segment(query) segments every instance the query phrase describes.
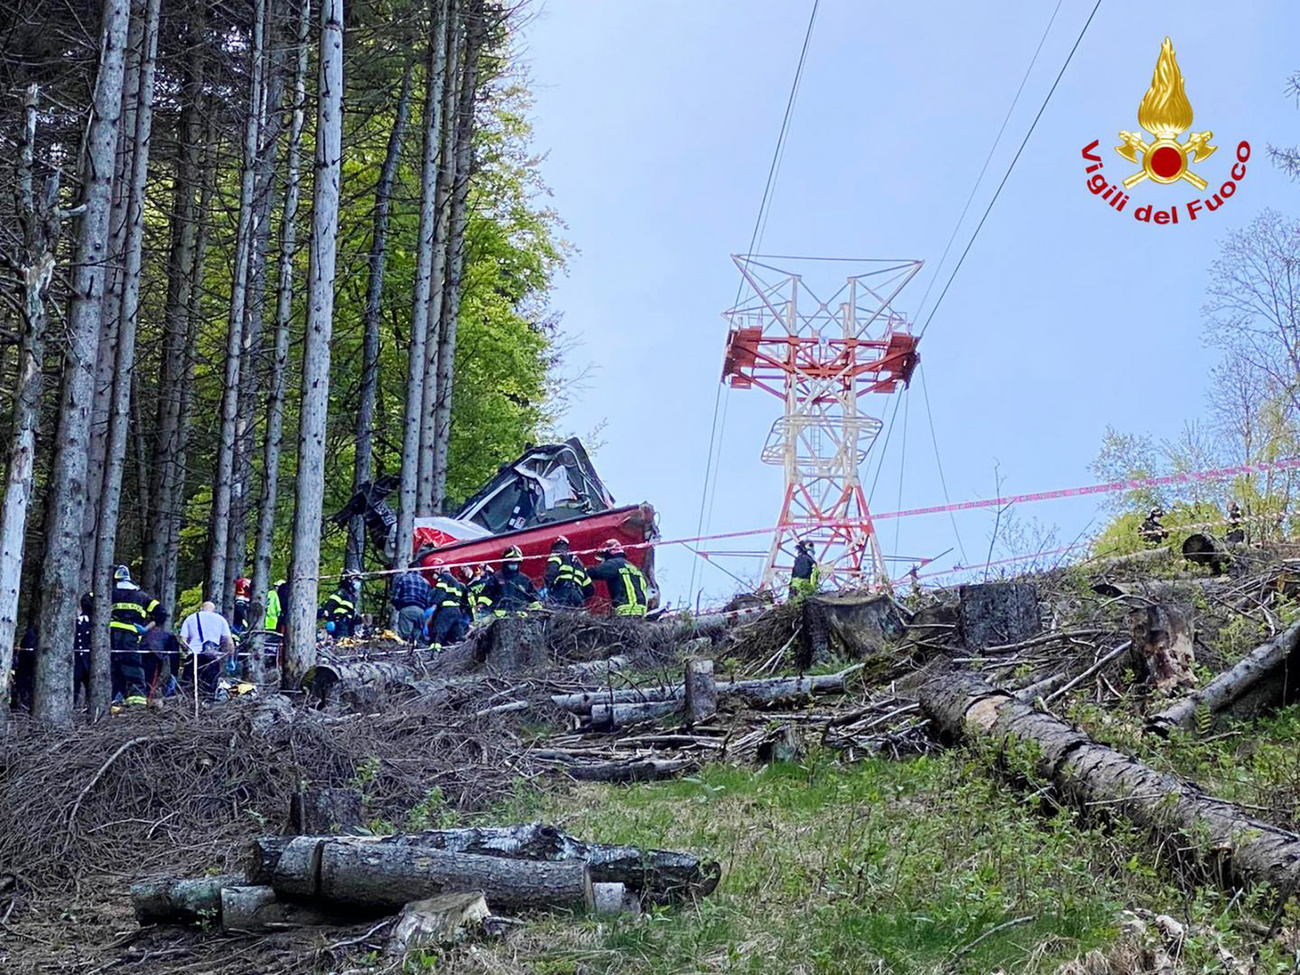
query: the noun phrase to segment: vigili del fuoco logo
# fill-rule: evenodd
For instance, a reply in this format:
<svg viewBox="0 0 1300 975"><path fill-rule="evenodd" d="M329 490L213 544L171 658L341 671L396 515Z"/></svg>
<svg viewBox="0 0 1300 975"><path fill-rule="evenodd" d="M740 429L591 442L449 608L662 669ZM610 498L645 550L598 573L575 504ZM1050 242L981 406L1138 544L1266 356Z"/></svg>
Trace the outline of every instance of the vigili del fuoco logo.
<svg viewBox="0 0 1300 975"><path fill-rule="evenodd" d="M1204 214L1217 211L1235 192L1245 175L1251 147L1247 141L1238 142L1229 177L1213 193L1206 193L1210 183L1192 168L1216 153L1212 131L1193 132L1181 143L1178 137L1192 126L1193 112L1170 38L1164 39L1149 88L1138 106L1138 123L1155 140L1150 142L1137 133L1121 130L1115 152L1140 169L1118 182L1110 182L1102 172L1104 165L1097 138L1083 148L1088 189L1118 212L1124 212L1131 199L1128 189L1148 183L1176 188L1185 182L1200 193L1184 203L1158 201L1139 204L1130 211L1137 221L1171 226L1180 223L1180 209L1187 220L1194 221Z"/></svg>

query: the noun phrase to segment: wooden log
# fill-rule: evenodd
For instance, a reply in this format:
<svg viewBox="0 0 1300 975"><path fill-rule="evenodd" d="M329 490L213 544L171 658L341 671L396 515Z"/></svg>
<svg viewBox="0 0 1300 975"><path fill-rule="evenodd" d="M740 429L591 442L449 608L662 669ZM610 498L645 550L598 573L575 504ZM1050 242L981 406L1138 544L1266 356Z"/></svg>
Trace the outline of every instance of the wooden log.
<svg viewBox="0 0 1300 975"><path fill-rule="evenodd" d="M573 676L581 680L606 677L612 672L620 669L628 664L628 657L621 655L617 655L610 658L571 664L564 668Z"/></svg>
<svg viewBox="0 0 1300 975"><path fill-rule="evenodd" d="M801 636L795 656L795 664L802 671L835 655L851 659L861 659L883 653L892 641L903 635L906 626L905 611L887 594L870 596L861 594L820 594L806 598L800 607L801 623Z"/></svg>
<svg viewBox="0 0 1300 975"><path fill-rule="evenodd" d="M1232 562L1232 557L1225 547L1212 536L1207 533L1193 533L1186 538L1181 547L1182 554L1188 562L1210 568L1214 575L1221 575Z"/></svg>
<svg viewBox="0 0 1300 975"><path fill-rule="evenodd" d="M592 728L610 729L619 728L676 714L681 711L683 699L675 697L669 700L621 704L594 704L591 709L591 724Z"/></svg>
<svg viewBox="0 0 1300 975"><path fill-rule="evenodd" d="M628 688L595 690L551 695L551 701L559 707L580 714L589 714L593 706L599 704L605 705L654 702L684 697L684 687L680 683L642 688Z"/></svg>
<svg viewBox="0 0 1300 975"><path fill-rule="evenodd" d="M290 843L279 859L271 881L278 895L326 904L377 910L397 910L408 902L446 893L481 890L494 910L586 909L592 905L591 877L587 864L580 860L541 862L445 851L428 846L416 846L341 838L299 838Z"/></svg>
<svg viewBox="0 0 1300 975"><path fill-rule="evenodd" d="M1037 591L1032 583L982 583L959 587L959 610L960 632L967 648L975 650L1021 642L1041 632Z"/></svg>
<svg viewBox="0 0 1300 975"><path fill-rule="evenodd" d="M163 878L141 881L131 886L130 894L135 915L140 924L195 924L218 920L221 914L221 893L224 888L244 884L244 877L234 875L222 875L214 877L193 879L179 878Z"/></svg>
<svg viewBox="0 0 1300 975"><path fill-rule="evenodd" d="M1297 696L1297 681L1300 676L1300 622L1249 653L1233 667L1221 673L1201 689L1177 700L1148 720L1148 730L1163 735L1175 728L1192 729L1199 723L1211 725L1222 716L1246 718L1293 701Z"/></svg>
<svg viewBox="0 0 1300 975"><path fill-rule="evenodd" d="M294 794L291 798L289 821L291 829L299 835L314 835L340 833L361 828L363 823L362 796L358 790L346 788L306 789Z"/></svg>
<svg viewBox="0 0 1300 975"><path fill-rule="evenodd" d="M261 933L327 924L337 922L340 918L312 907L278 900L271 886L234 886L222 888L220 898L222 929L229 932Z"/></svg>
<svg viewBox="0 0 1300 975"><path fill-rule="evenodd" d="M640 901L623 883L593 883L594 911L597 915L640 914Z"/></svg>
<svg viewBox="0 0 1300 975"><path fill-rule="evenodd" d="M333 702L345 691L358 700L351 703L360 703L360 698L374 698L365 702L373 709L381 706L387 695L397 690L409 690L422 675L409 665L390 661L373 662L358 661L346 663L341 662L323 663L307 670L302 677L302 689L320 706L326 706Z"/></svg>
<svg viewBox="0 0 1300 975"><path fill-rule="evenodd" d="M636 760L604 762L566 766L558 771L576 780L616 783L656 781L672 778L694 770L698 767L698 763L687 759L640 759Z"/></svg>
<svg viewBox="0 0 1300 975"><path fill-rule="evenodd" d="M803 700L815 694L841 693L848 689L854 676L861 670L861 665L854 665L834 674L724 681L714 681L718 699L737 698L753 703L766 704ZM550 700L560 707L578 714L592 713L595 706L607 707L627 704L650 704L685 701L686 691L684 683L644 688L631 688L552 695Z"/></svg>
<svg viewBox="0 0 1300 975"><path fill-rule="evenodd" d="M469 932L482 926L492 914L482 891L447 893L405 904L391 935L388 947L389 954L403 955L412 950L434 945L450 945L462 940Z"/></svg>
<svg viewBox="0 0 1300 975"><path fill-rule="evenodd" d="M933 723L948 737L991 738L1005 749L1011 745L1028 746L1034 753L1038 774L1053 784L1062 800L1088 812L1127 819L1194 858L1225 889L1267 883L1284 897L1294 892L1300 882L1300 835L1253 818L1237 805L1204 795L1194 784L1170 774L1158 772L1127 755L1099 743L1063 721L989 685L976 674L960 671L935 675L920 688L920 704Z"/></svg>
<svg viewBox="0 0 1300 975"><path fill-rule="evenodd" d="M1194 629L1186 613L1171 605L1157 604L1135 608L1130 611L1131 647L1134 669L1139 680L1148 681L1157 694L1167 694L1195 685Z"/></svg>
<svg viewBox="0 0 1300 975"><path fill-rule="evenodd" d="M688 723L692 725L703 723L713 717L717 710L718 698L717 687L714 678L714 660L706 658L693 658L686 661L685 668L685 711Z"/></svg>

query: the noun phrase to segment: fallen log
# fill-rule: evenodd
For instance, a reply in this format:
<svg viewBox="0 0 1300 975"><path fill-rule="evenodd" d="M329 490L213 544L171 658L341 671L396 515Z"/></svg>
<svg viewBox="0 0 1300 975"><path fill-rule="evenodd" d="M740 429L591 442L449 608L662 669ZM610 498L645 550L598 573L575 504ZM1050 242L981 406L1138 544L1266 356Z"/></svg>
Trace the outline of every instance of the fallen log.
<svg viewBox="0 0 1300 975"><path fill-rule="evenodd" d="M171 924L193 924L216 920L221 916L222 892L225 888L241 885L245 882L243 876L223 875L215 877L193 879L183 878L163 878L141 881L131 886L130 894L135 915L140 924L166 923Z"/></svg>
<svg viewBox="0 0 1300 975"><path fill-rule="evenodd" d="M1053 784L1061 800L1086 811L1101 808L1106 816L1122 817L1172 842L1168 848L1183 851L1208 872L1217 884L1227 889L1257 884L1269 884L1285 898L1300 886L1300 835L1250 817L1239 806L1207 796L1189 781L1153 769L1123 753L1099 743L1067 723L992 686L973 673L958 670L934 676L920 688L920 704L935 726L947 736L998 739L1003 750L1011 746L1032 749L1038 774Z"/></svg>
<svg viewBox="0 0 1300 975"><path fill-rule="evenodd" d="M627 761L617 761L572 765L561 768L560 772L576 780L618 783L656 781L672 778L694 770L698 767L697 763L687 759L639 759Z"/></svg>
<svg viewBox="0 0 1300 975"><path fill-rule="evenodd" d="M223 888L220 893L220 906L222 929L229 932L260 933L314 926L337 922L340 918L312 907L279 900L271 886L233 886Z"/></svg>
<svg viewBox="0 0 1300 975"><path fill-rule="evenodd" d="M590 865L594 882L619 882L655 901L708 896L716 887L722 873L717 861L705 861L688 853L584 842L540 821L518 825L438 830L392 837L348 838L348 843L424 847L458 853L554 862L579 861ZM251 842L245 864L249 884L269 884L289 846L301 838L267 835ZM321 842L333 837L315 837Z"/></svg>
<svg viewBox="0 0 1300 975"><path fill-rule="evenodd" d="M594 904L589 866L581 860L542 862L446 851L425 845L415 846L340 838L329 839L300 837L290 841L278 861L270 883L278 895L329 905L355 907L380 912L400 909L407 903L440 894L481 890L494 910L588 909Z"/></svg>
<svg viewBox="0 0 1300 975"><path fill-rule="evenodd" d="M590 711L591 728L610 729L619 728L672 715L681 711L684 703L684 697L674 697L667 700L620 704L594 704Z"/></svg>
<svg viewBox="0 0 1300 975"><path fill-rule="evenodd" d="M1219 718L1226 716L1249 718L1292 701L1297 697L1297 680L1300 676L1300 622L1249 653L1233 667L1221 673L1204 687L1177 700L1148 720L1148 730L1165 736L1174 728L1190 729L1200 724L1210 726Z"/></svg>
<svg viewBox="0 0 1300 975"><path fill-rule="evenodd" d="M771 704L805 699L815 694L844 692L849 686L854 675L861 670L861 665L854 665L834 674L723 681L714 681L718 699L737 698L759 704ZM670 702L684 703L686 692L683 682L655 687L594 691L552 695L550 700L559 707L580 714L590 714L597 705L607 707L629 704L650 704Z"/></svg>

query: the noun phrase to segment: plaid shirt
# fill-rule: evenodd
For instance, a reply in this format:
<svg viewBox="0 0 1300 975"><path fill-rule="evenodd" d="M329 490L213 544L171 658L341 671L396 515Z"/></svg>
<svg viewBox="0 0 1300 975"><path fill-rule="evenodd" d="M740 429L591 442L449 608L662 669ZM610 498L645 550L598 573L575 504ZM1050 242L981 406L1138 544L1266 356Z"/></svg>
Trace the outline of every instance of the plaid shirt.
<svg viewBox="0 0 1300 975"><path fill-rule="evenodd" d="M399 609L409 606L416 606L422 609L427 607L431 604L432 589L421 573L414 571L408 571L397 576L393 585L391 599L392 604L395 608Z"/></svg>

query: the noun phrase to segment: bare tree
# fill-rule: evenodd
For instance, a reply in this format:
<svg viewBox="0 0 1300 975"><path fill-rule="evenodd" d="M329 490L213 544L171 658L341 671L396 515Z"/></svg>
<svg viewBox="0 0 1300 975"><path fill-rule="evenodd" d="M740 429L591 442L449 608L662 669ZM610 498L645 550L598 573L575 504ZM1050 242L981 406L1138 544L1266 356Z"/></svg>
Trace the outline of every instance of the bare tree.
<svg viewBox="0 0 1300 975"><path fill-rule="evenodd" d="M408 376L402 450L395 560L395 567L402 568L409 564L413 546L413 526L418 507L421 428L426 372L427 324L435 240L437 177L443 98L449 64L447 40L451 13L449 0L431 0L432 9L424 119L423 160L421 182L421 199L408 361Z"/></svg>
<svg viewBox="0 0 1300 975"><path fill-rule="evenodd" d="M119 127L129 0L105 0L101 41L101 58L81 171L84 211L78 231L73 270L67 341L54 460L49 481L51 503L46 554L42 570L41 637L35 677L34 711L38 717L53 724L67 724L72 717L72 639L80 595L80 535L86 503L86 485L89 421L103 292L105 250L112 191L113 162Z"/></svg>
<svg viewBox="0 0 1300 975"><path fill-rule="evenodd" d="M280 230L275 337L271 384L267 400L263 463L264 470L249 611L249 629L252 634L252 658L255 678L261 679L263 636L267 593L271 584L271 561L278 493L278 484L286 388L286 373L292 312L296 224L300 192L300 162L305 103L311 0L302 0L299 11L289 142L287 152L285 191Z"/></svg>
<svg viewBox="0 0 1300 975"><path fill-rule="evenodd" d="M46 323L45 295L53 276L59 231L58 191L60 171L54 169L38 195L33 171L39 89L33 84L26 93L15 184L16 212L21 239L21 252L2 259L16 269L21 283L21 326L13 416L13 437L9 449L3 508L0 514L0 723L4 722L13 654L26 530L33 490L36 431L43 385L43 363Z"/></svg>
<svg viewBox="0 0 1300 975"><path fill-rule="evenodd" d="M292 545L292 558L282 687L296 689L305 670L314 665L316 646L316 615L323 494L337 236L340 198L343 76L343 0L324 0L321 4L313 218L310 248L308 311L303 357L298 463Z"/></svg>
<svg viewBox="0 0 1300 975"><path fill-rule="evenodd" d="M353 491L373 478L372 441L379 375L380 327L391 199L409 112L414 61L408 56L394 120L376 187L369 269L363 327L363 353L360 398L356 417ZM359 515L349 522L344 564L351 570L362 570L365 536L364 517Z"/></svg>
<svg viewBox="0 0 1300 975"><path fill-rule="evenodd" d="M466 39L463 66L455 115L455 145L448 234L446 240L446 275L441 297L438 329L437 376L434 410L434 453L432 461L432 508L442 511L444 503L454 386L455 354L465 253L465 244L476 97L480 56L486 36L484 0L470 0L465 16Z"/></svg>
<svg viewBox="0 0 1300 975"><path fill-rule="evenodd" d="M239 206L220 420L220 434L213 486L207 577L207 596L227 613L234 596L225 592L231 493L234 470L237 405L240 382L241 355L253 238L258 230L254 225L255 204L254 193L260 135L262 65L266 0L255 0L250 42L249 91L248 116L245 127Z"/></svg>
<svg viewBox="0 0 1300 975"><path fill-rule="evenodd" d="M127 224L118 323L118 334L102 492L99 501L99 521L93 577L93 590L106 595L95 601L91 644L92 666L88 708L93 717L107 712L112 693L108 668L95 666L95 661L109 661L109 623L111 612L112 567L114 562L126 449L138 319L145 209L145 190L150 152L160 0L147 0L140 58L134 140L127 194Z"/></svg>

